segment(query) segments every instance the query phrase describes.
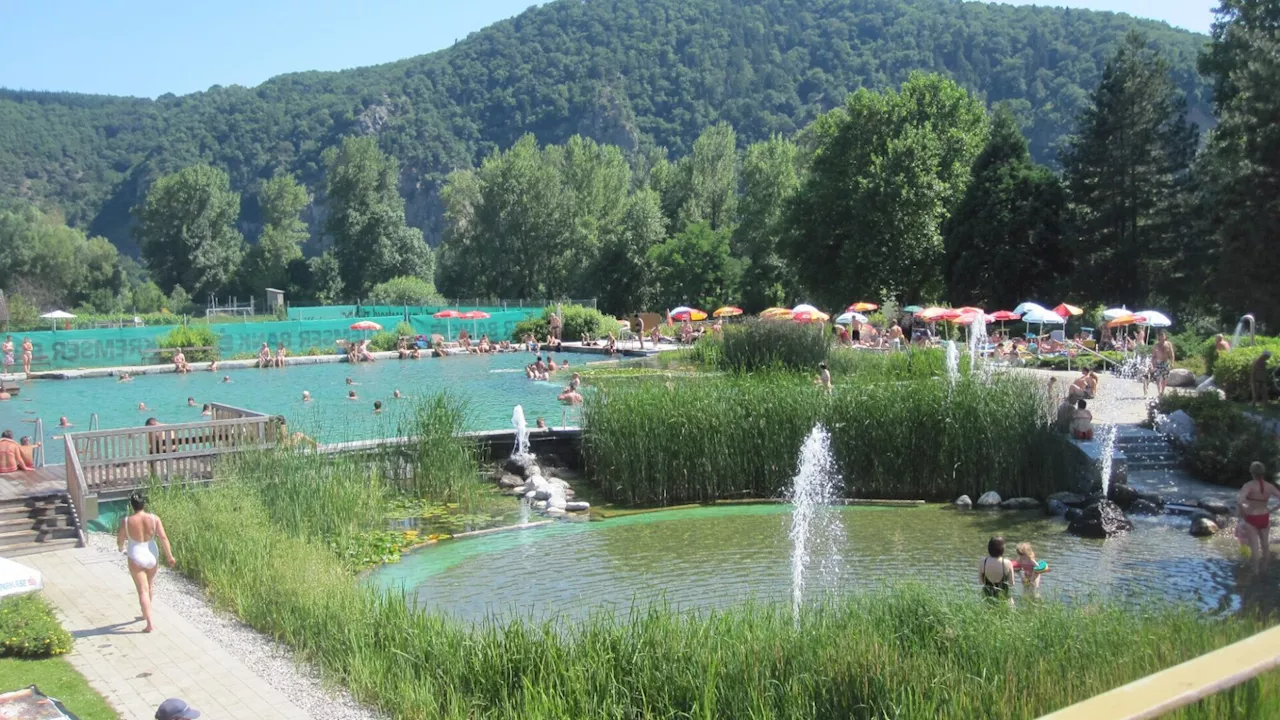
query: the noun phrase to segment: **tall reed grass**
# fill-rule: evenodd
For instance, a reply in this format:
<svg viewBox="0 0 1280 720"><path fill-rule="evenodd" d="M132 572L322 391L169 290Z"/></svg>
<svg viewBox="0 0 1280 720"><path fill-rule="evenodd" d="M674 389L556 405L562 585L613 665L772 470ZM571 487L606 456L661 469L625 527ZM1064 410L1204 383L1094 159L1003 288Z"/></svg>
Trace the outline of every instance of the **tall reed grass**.
<svg viewBox="0 0 1280 720"><path fill-rule="evenodd" d="M703 342L719 343L719 352L710 351L723 369L741 372L781 368L814 370L818 364L827 360L831 345L831 337L820 330L818 325L793 323L788 321L747 318L724 326L722 338L710 338Z"/></svg>
<svg viewBox="0 0 1280 720"><path fill-rule="evenodd" d="M156 491L153 507L165 520L184 571L204 585L212 599L255 628L291 646L359 700L378 707L394 719L515 718L1031 718L1195 656L1262 629L1262 623L1249 618L1207 619L1189 610L1157 609L1137 614L1106 605L1070 607L1054 603L1010 609L918 587L856 595L837 604L809 609L795 625L788 606L748 606L691 615L656 606L621 616L602 615L579 623L536 623L518 619L469 625L414 607L410 598L359 585L326 548L297 536L240 479L203 488L177 487ZM1273 673L1172 716L1192 718L1274 717L1280 708L1280 691ZM360 487L358 478L335 474L329 482Z"/></svg>
<svg viewBox="0 0 1280 720"><path fill-rule="evenodd" d="M666 505L745 496L766 497L778 495L796 473L797 453L805 436L818 423L824 424L833 436L833 451L851 496L943 500L993 489L1004 495L1044 496L1068 485L1076 468L1065 442L1050 433L1044 396L1030 379L1004 376L985 383L965 377L954 384L939 379L910 382L838 384L831 394L813 386L807 375L775 374L749 377L672 378L664 382L604 383L598 392L588 396L584 410L583 454L588 473L608 500L630 505Z"/></svg>

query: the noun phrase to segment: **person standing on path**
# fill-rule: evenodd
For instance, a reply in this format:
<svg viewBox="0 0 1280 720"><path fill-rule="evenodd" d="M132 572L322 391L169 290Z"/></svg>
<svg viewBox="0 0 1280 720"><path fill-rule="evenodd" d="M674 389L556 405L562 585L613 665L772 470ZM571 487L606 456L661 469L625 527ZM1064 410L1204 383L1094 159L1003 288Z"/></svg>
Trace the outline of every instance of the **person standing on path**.
<svg viewBox="0 0 1280 720"><path fill-rule="evenodd" d="M635 312L631 324L631 332L639 339L640 349L644 350L644 343L645 325L643 320L640 316L638 312ZM657 347L657 340L654 340L654 346Z"/></svg>
<svg viewBox="0 0 1280 720"><path fill-rule="evenodd" d="M122 519L117 537L118 549L127 554L129 572L134 581L145 624L143 632L149 633L154 630L151 612L155 577L158 570L158 553L156 541L157 536L162 543L168 564L172 567L176 562L172 554L170 544L159 517L145 511L146 497L140 492L134 492L129 499L133 513Z"/></svg>
<svg viewBox="0 0 1280 720"><path fill-rule="evenodd" d="M549 322L550 324L550 335L553 340L561 341L562 323L558 308L557 311L552 314Z"/></svg>
<svg viewBox="0 0 1280 720"><path fill-rule="evenodd" d="M14 362L14 345L12 335L6 337L5 342L0 347L0 353L3 357L3 369L6 374L10 373Z"/></svg>
<svg viewBox="0 0 1280 720"><path fill-rule="evenodd" d="M1166 333L1162 331L1159 335L1159 339L1153 348L1151 356L1153 367L1153 374L1157 381L1157 397L1162 396L1166 388L1167 380L1176 358L1174 349Z"/></svg>

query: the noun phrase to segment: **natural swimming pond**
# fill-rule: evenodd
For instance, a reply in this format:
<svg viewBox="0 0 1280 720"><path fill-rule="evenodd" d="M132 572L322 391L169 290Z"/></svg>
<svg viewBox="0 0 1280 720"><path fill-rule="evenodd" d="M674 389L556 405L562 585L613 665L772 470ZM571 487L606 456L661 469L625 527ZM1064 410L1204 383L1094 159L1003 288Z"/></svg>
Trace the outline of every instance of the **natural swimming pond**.
<svg viewBox="0 0 1280 720"><path fill-rule="evenodd" d="M142 425L149 416L167 424L200 421L200 404L215 402L287 417L291 430L302 431L325 443L400 435L412 418L413 398L429 397L446 390L467 402L469 430L509 428L513 404L523 404L531 425L540 416L553 426L579 424L580 408L563 406L556 400L570 376L562 371L552 382L528 381L522 368L534 359L530 352L487 355L459 355L442 359L388 360L360 364L334 363L290 366L282 369L251 369L138 376L124 384L110 377L67 380L39 380L21 383L21 393L12 400L0 404L0 428L11 428L16 436L30 435L36 418L43 419L46 438L57 433L58 417L67 416L77 430L88 430L92 413L97 413L101 429ZM576 369L589 355L556 355L558 363L568 358ZM381 400L386 410L376 416L373 412L373 401ZM347 400L348 389L357 391L358 401ZM303 390L310 391L313 401L301 401ZM393 400L396 388L408 398ZM187 406L187 397L194 398L198 407ZM346 386L345 378L350 377L359 385ZM146 403L147 411L138 410L139 403ZM53 452L49 461L60 462ZM233 382L222 383L224 374Z"/></svg>
<svg viewBox="0 0 1280 720"><path fill-rule="evenodd" d="M588 523L561 523L528 530L443 542L409 555L370 576L381 587L410 591L421 605L474 621L490 616L579 616L602 610L625 614L632 607L662 601L681 608L724 607L752 599L765 602L791 599L790 505L746 505L663 511ZM1274 575L1255 581L1239 559L1237 542L1231 537L1193 538L1186 531L1186 518L1134 517L1135 531L1106 541L1068 535L1060 518L1045 518L1041 512L957 511L940 505L911 508L851 507L835 509L842 536L824 559L815 553L805 584L807 601L828 593L864 590L904 582L924 583L946 589L973 588L975 595L978 564L991 534L1005 535L1011 557L1014 544L1029 540L1051 569L1043 578L1042 597L1068 600L1104 596L1146 604L1157 600L1191 603L1209 613L1230 613L1246 608L1274 609L1280 589Z"/></svg>

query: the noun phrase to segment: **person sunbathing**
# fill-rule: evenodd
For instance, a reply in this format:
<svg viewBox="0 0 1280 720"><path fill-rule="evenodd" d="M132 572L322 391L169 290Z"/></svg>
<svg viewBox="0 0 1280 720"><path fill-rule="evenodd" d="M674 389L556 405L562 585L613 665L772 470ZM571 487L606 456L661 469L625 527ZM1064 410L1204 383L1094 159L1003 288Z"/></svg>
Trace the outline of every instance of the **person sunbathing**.
<svg viewBox="0 0 1280 720"><path fill-rule="evenodd" d="M283 343L278 343L276 354L273 361L274 366L278 368L282 368L285 366L285 362L288 352Z"/></svg>
<svg viewBox="0 0 1280 720"><path fill-rule="evenodd" d="M175 367L175 371L179 373L185 373L189 372L190 368L182 349L180 347L173 357L173 363Z"/></svg>
<svg viewBox="0 0 1280 720"><path fill-rule="evenodd" d="M264 341L258 353L256 366L260 368L266 368L271 367L273 363L272 356L268 343Z"/></svg>

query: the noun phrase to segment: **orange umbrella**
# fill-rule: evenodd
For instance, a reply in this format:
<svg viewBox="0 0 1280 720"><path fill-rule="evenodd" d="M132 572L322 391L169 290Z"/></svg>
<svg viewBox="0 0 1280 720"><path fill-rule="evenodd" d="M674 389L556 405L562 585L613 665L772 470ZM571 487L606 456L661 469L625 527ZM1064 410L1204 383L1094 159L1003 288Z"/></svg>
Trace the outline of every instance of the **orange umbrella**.
<svg viewBox="0 0 1280 720"><path fill-rule="evenodd" d="M789 308L773 307L775 308L770 308L760 313L760 318L773 319L791 319L794 314Z"/></svg>
<svg viewBox="0 0 1280 720"><path fill-rule="evenodd" d="M856 312L863 313L877 310L879 306L874 303L860 301L853 304L847 308L847 312Z"/></svg>
<svg viewBox="0 0 1280 720"><path fill-rule="evenodd" d="M1135 314L1130 314L1115 318L1108 323L1107 326L1112 328L1126 326L1134 324L1140 321L1141 317Z"/></svg>
<svg viewBox="0 0 1280 720"><path fill-rule="evenodd" d="M368 331L380 331L384 328L379 324L372 321L364 320L352 324L349 329L353 330Z"/></svg>
<svg viewBox="0 0 1280 720"><path fill-rule="evenodd" d="M1052 312L1064 318L1071 316L1080 316L1084 311L1078 307L1064 303L1062 303L1052 309Z"/></svg>
<svg viewBox="0 0 1280 720"><path fill-rule="evenodd" d="M801 311L792 315L793 319L797 322L825 322L831 319L829 315L820 311Z"/></svg>
<svg viewBox="0 0 1280 720"><path fill-rule="evenodd" d="M713 316L718 318L723 317L729 317L742 315L743 311L739 308L731 306L727 306L716 309L712 314Z"/></svg>
<svg viewBox="0 0 1280 720"><path fill-rule="evenodd" d="M938 307L928 307L915 314L916 316L927 322L934 322L941 319L945 319L948 314L955 312L951 309Z"/></svg>
<svg viewBox="0 0 1280 720"><path fill-rule="evenodd" d="M669 313L669 318L673 320L680 321L688 320L693 321L701 321L706 319L707 315L704 311L686 306L682 306L675 309Z"/></svg>

